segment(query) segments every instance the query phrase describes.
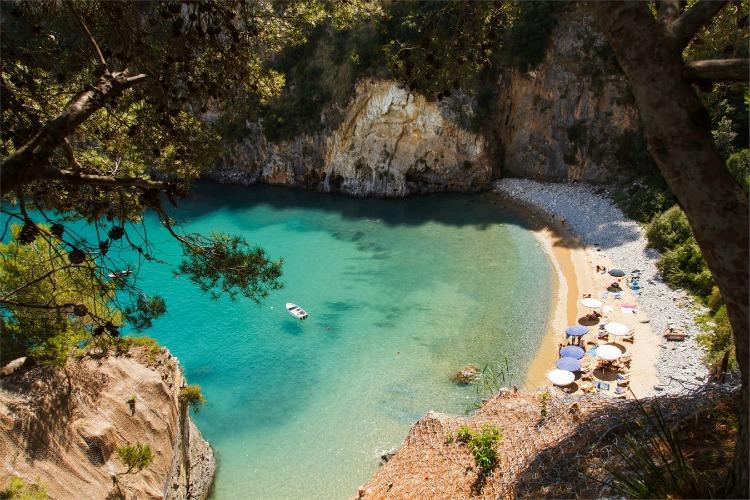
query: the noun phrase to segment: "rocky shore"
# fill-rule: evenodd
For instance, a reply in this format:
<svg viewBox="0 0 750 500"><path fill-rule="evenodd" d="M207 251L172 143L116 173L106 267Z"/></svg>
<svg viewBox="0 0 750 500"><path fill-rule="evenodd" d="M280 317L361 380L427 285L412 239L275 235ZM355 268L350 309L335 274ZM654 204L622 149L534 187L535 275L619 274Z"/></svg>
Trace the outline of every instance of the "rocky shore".
<svg viewBox="0 0 750 500"><path fill-rule="evenodd" d="M708 372L702 361L704 350L695 340L699 330L694 319L701 313L701 307L684 291L672 289L661 280L656 265L659 254L655 249L648 248L644 230L638 223L627 218L611 199L611 189L607 187L579 184L544 183L530 180L506 178L495 182L494 191L516 203L530 205L552 219L563 223L579 239L580 243L596 252L601 252L627 273L637 269L641 271L643 290L637 301L650 320L651 334L659 336L660 344L657 365L659 384L655 386L656 393L677 393L694 388L707 382ZM689 333L685 342L666 342L660 335L669 322Z"/></svg>
<svg viewBox="0 0 750 500"><path fill-rule="evenodd" d="M11 477L18 477L28 484L35 483L45 488L50 498L150 498L203 500L209 496L215 473L215 459L213 451L190 419L187 406L179 398L180 390L186 383L178 362L167 349L148 346L131 348L126 352L91 352L78 360L70 359L65 369L43 366L22 367L10 375L2 378L0 390L0 455L4 458L0 473L0 485L6 485ZM142 470L128 470L115 452L119 446L136 443L148 445L154 454L153 461Z"/></svg>

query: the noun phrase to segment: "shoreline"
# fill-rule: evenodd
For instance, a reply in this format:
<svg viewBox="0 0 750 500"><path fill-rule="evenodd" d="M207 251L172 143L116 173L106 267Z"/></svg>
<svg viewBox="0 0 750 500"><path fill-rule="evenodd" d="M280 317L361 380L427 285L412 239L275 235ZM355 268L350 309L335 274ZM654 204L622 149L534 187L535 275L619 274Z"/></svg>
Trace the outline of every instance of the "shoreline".
<svg viewBox="0 0 750 500"><path fill-rule="evenodd" d="M546 253L554 270L552 296L546 331L525 372L524 389L534 391L549 384L546 375L558 357L557 345L565 342L564 329L586 313L578 300L583 293L590 293L597 299L613 278L595 271L595 265L624 269L626 273L639 268L643 286L640 295L634 295L626 286L623 301L609 301L612 309L609 319L630 324L636 333L637 342L624 346L618 343L618 347L633 355L631 390L639 397L662 393L677 393L694 388L707 382L707 370L702 361L703 349L696 343L695 336L699 331L694 319L700 309L684 291L671 289L660 279L655 265L659 254L648 247L643 228L625 216L610 199L606 187L581 184L559 184L507 178L495 183L493 191L507 208L521 217ZM660 335L667 323L674 323L689 334L686 342L667 342ZM628 302L637 303L637 312L625 314L620 306ZM565 226L560 223L561 217L565 219Z"/></svg>
<svg viewBox="0 0 750 500"><path fill-rule="evenodd" d="M546 375L558 358L558 344L565 341L563 332L567 326L574 324L583 312L579 311L578 299L581 290L590 288L593 281L593 274L589 266L584 265L589 256L587 250L573 233L557 221L552 219L535 205L513 199L501 193L495 193L502 201L505 208L518 216L526 223L548 259L554 271L549 315L546 324L546 331L524 374L522 381L523 390L534 391L548 383Z"/></svg>

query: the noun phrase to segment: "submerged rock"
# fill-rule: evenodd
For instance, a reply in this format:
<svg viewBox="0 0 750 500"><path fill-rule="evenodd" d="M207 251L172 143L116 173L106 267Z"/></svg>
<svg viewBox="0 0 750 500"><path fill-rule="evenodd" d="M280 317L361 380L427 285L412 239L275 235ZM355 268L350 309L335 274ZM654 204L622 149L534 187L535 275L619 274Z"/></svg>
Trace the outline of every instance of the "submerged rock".
<svg viewBox="0 0 750 500"><path fill-rule="evenodd" d="M452 376L451 380L458 385L466 385L470 384L476 380L479 374L480 370L477 366L470 364L463 368Z"/></svg>

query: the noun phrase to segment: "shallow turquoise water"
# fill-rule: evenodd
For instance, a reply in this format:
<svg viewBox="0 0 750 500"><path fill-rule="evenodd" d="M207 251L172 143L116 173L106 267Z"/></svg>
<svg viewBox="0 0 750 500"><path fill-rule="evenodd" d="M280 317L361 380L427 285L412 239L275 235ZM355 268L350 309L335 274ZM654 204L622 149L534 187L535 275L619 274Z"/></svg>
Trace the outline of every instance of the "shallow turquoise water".
<svg viewBox="0 0 750 500"><path fill-rule="evenodd" d="M175 215L191 231L209 232L216 230L237 233L262 246L274 257L284 257L284 287L259 306L243 299L213 301L183 279L173 278L166 267L148 265L139 273L144 290L164 296L169 312L148 332L180 358L190 382L201 385L208 402L195 421L217 452L219 466L214 495L215 499L302 498L347 498L376 470L380 454L401 443L413 422L430 410L461 414L475 398L474 389L453 386L448 377L467 363L497 365L506 355L515 371L522 374L544 332L550 298L551 268L536 239L488 195L441 195L396 200L363 200L270 187L245 188L206 184ZM178 262L178 249L151 219L147 224L152 241L161 242L167 260ZM286 301L301 304L311 315L306 322L295 320L283 310Z"/></svg>

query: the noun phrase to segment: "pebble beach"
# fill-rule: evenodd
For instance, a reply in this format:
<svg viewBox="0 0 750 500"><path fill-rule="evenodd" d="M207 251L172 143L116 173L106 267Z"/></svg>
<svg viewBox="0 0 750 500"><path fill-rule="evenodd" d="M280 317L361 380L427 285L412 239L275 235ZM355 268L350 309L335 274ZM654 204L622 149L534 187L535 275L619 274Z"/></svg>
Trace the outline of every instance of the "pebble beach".
<svg viewBox="0 0 750 500"><path fill-rule="evenodd" d="M702 307L684 291L672 289L661 280L656 265L659 255L658 251L648 247L644 229L640 224L627 218L611 199L611 187L582 184L569 184L547 183L523 179L505 178L494 183L494 191L511 202L531 207L552 223L564 226L585 248L588 253L603 257L625 272L640 271L642 288L638 300L639 306L649 319L650 335L657 336L658 354L655 365L658 381L648 393L640 395L676 393L694 389L708 381L708 372L702 361L704 351L695 338L700 331L695 318L702 313ZM661 335L668 323L689 334L682 342L667 342Z"/></svg>

